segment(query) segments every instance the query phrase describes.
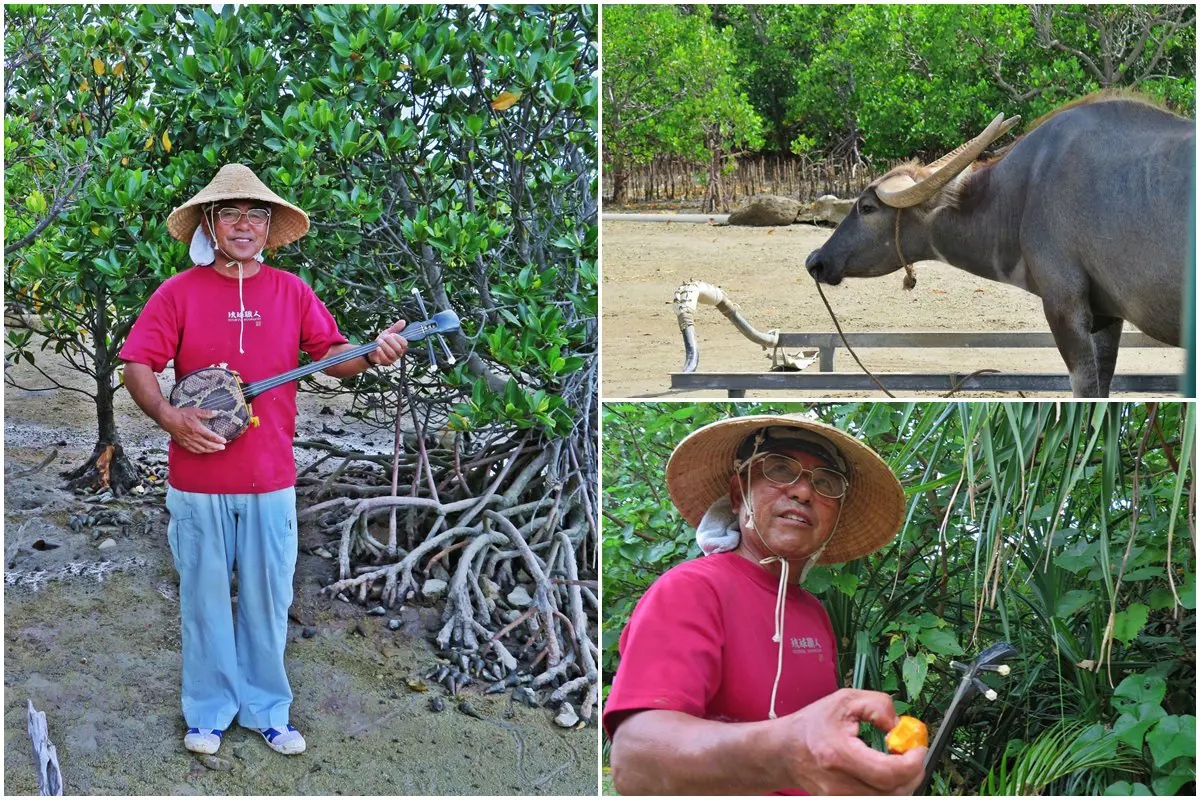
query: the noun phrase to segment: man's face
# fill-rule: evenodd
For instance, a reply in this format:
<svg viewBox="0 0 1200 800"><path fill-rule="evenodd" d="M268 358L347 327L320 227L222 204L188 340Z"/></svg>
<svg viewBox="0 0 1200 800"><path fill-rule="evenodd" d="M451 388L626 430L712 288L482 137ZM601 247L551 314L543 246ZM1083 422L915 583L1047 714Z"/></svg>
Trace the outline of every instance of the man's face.
<svg viewBox="0 0 1200 800"><path fill-rule="evenodd" d="M212 213L212 218L215 225L213 232L221 250L230 257L239 261L246 261L254 258L264 247L269 227L266 221L258 221L251 216L261 218L263 211L268 211L269 207L262 203L253 203L249 201L222 201L216 205ZM222 218L222 210L227 217L233 218L231 210L236 210L240 215L236 221L227 221ZM210 223L207 212L204 216L205 227Z"/></svg>
<svg viewBox="0 0 1200 800"><path fill-rule="evenodd" d="M777 554L789 560L806 559L828 539L835 526L842 500L823 495L814 488L814 477L808 471L788 486L770 479L769 474L786 481L789 474L795 476L796 462L805 470L834 468L823 458L805 451L788 448L778 448L771 451L772 455L783 456L793 461L760 458L732 478L730 499L734 510L738 515L742 533L739 549L756 561ZM748 527L749 511L743 499L748 474L757 533ZM818 482L827 493L836 493L829 485Z"/></svg>

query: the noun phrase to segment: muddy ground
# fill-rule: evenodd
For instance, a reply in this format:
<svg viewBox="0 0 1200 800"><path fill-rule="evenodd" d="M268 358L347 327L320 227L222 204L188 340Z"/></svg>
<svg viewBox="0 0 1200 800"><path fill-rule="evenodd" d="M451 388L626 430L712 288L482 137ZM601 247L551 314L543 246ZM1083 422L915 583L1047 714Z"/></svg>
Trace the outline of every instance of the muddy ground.
<svg viewBox="0 0 1200 800"><path fill-rule="evenodd" d="M692 279L720 286L741 309L747 320L761 331L834 331L830 316L802 265L806 256L829 238L833 229L809 225L764 228L604 221L602 225L603 395L607 398L664 397L725 397L725 392L670 392L670 374L682 370L685 351L671 300L676 287ZM912 291L902 290L902 272L876 279L848 280L838 287L825 287L825 293L845 332L924 331L1048 331L1039 298L1019 289L979 278L940 262L917 263L918 286ZM860 358L872 372L969 372L979 369L1067 374L1056 349L859 349ZM771 366L765 351L742 336L714 307L701 305L695 318L701 372L764 372ZM1117 363L1117 372L1182 372L1185 352L1174 348L1122 350ZM858 369L846 350L838 349L834 363L835 371L848 372ZM780 392L751 392L748 397L782 397ZM883 396L877 393L836 392L837 396ZM959 396L974 397L990 395L968 392Z"/></svg>
<svg viewBox="0 0 1200 800"><path fill-rule="evenodd" d="M598 728L564 729L553 724L553 711L513 704L507 694L484 696L472 686L465 695L482 720L462 714L450 700L439 714L430 709L430 698L442 690L412 691L406 681L420 678L436 662L426 632L438 623L441 608L409 606L379 618L320 593L336 573L335 563L310 552L329 543L311 524L302 523L286 666L295 696L291 721L307 736L308 753L291 759L272 752L257 734L235 727L227 732L217 760L206 764L181 746L186 727L179 706L180 662L178 583L167 542L162 493L155 487L141 497L102 502L64 490L59 472L84 462L94 443L95 416L88 398L66 390L36 393L6 387L4 407L5 517L4 666L5 746L3 794L38 794L31 746L27 731L26 701L45 712L68 794L141 795L212 794L594 795L597 790ZM165 459L166 438L121 392L118 397L118 422L126 447L149 465ZM345 432L332 440L356 447L379 438L348 415L318 413L329 401L301 393L298 438L317 436L327 424ZM14 373L29 385L42 385L29 368ZM80 519L89 514L105 524L80 526ZM33 549L38 540L59 546L53 550ZM389 631L388 619L400 619L401 628ZM52 452L52 463L30 474ZM298 450L300 465L311 456ZM111 537L116 546L97 547Z"/></svg>

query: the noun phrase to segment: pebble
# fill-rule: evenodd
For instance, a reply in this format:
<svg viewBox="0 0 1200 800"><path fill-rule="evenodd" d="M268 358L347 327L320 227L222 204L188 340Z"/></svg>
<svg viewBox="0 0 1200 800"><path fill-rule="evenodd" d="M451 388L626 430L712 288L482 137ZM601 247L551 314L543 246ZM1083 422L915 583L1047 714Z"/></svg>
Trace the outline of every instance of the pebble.
<svg viewBox="0 0 1200 800"><path fill-rule="evenodd" d="M513 698L518 702L531 708L537 708L539 705L535 693L528 687L521 686L516 688L513 692Z"/></svg>
<svg viewBox="0 0 1200 800"><path fill-rule="evenodd" d="M559 726L565 728L572 728L579 722L579 718L572 705L568 702L564 701L560 707L560 710L554 721Z"/></svg>
<svg viewBox="0 0 1200 800"><path fill-rule="evenodd" d="M97 547L101 550L108 549L117 546L115 540L111 538L108 538Z"/></svg>
<svg viewBox="0 0 1200 800"><path fill-rule="evenodd" d="M501 611L501 618L507 623L511 623L521 616L521 611L514 609Z"/></svg>
<svg viewBox="0 0 1200 800"><path fill-rule="evenodd" d="M383 616L388 612L384 606L380 605L372 608L367 611L367 614L371 616Z"/></svg>
<svg viewBox="0 0 1200 800"><path fill-rule="evenodd" d="M401 620L397 619L391 619L388 623L388 628L393 631L397 630L401 628L402 624Z"/></svg>
<svg viewBox="0 0 1200 800"><path fill-rule="evenodd" d="M528 607L532 603L532 599L526 589L519 585L507 595L507 599L510 604L515 607L520 608Z"/></svg>
<svg viewBox="0 0 1200 800"><path fill-rule="evenodd" d="M434 712L439 712L443 711L445 706L443 699L439 696L435 696L430 699L430 709Z"/></svg>
<svg viewBox="0 0 1200 800"><path fill-rule="evenodd" d="M213 755L202 755L198 758L202 764L209 769L217 771L232 771L234 765L230 760Z"/></svg>
<svg viewBox="0 0 1200 800"><path fill-rule="evenodd" d="M314 627L305 627L302 631L302 637L306 639L312 638L316 635L317 631Z"/></svg>
<svg viewBox="0 0 1200 800"><path fill-rule="evenodd" d="M324 559L332 559L332 555L329 551L322 547L319 547L312 551L314 555L316 555Z"/></svg>
<svg viewBox="0 0 1200 800"><path fill-rule="evenodd" d="M422 588L422 593L425 597L430 598L437 597L444 593L447 587L447 582L444 580L433 578L426 580Z"/></svg>

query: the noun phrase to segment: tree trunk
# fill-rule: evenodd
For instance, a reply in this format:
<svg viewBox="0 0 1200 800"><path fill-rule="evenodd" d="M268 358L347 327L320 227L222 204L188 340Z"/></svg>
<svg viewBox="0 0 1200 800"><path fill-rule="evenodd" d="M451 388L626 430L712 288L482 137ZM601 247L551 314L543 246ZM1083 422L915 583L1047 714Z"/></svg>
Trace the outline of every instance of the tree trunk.
<svg viewBox="0 0 1200 800"><path fill-rule="evenodd" d="M614 194L613 192L613 206L623 206L627 204L628 197L627 182L627 172L624 162L619 160L614 160L612 167Z"/></svg>
<svg viewBox="0 0 1200 800"><path fill-rule="evenodd" d="M125 455L120 444L115 422L114 399L115 393L114 380L116 364L110 357L107 344L108 330L108 319L106 311L106 293L102 287L97 296L96 329L92 331L95 348L96 383L96 404L98 428L98 440L88 461L74 470L62 473L68 480L69 489L110 490L116 497L125 494L141 481L136 469Z"/></svg>

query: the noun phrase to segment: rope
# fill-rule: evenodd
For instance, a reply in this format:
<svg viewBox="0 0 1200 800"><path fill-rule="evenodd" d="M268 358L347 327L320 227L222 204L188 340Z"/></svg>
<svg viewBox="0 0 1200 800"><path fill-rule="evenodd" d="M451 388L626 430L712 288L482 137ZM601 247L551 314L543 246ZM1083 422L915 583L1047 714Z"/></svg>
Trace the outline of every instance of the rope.
<svg viewBox="0 0 1200 800"><path fill-rule="evenodd" d="M906 275L902 285L905 290L911 290L915 288L916 282L915 268L913 264L908 262L903 255L900 244L900 219L902 209L897 208L896 212L894 238L896 249L900 262L903 265Z"/></svg>
<svg viewBox="0 0 1200 800"><path fill-rule="evenodd" d="M886 388L862 362L848 342L835 314L823 292L820 282L814 278L818 292L829 313L837 331L844 345L859 366L875 383L883 393L894 400L895 396L890 392Z"/></svg>

